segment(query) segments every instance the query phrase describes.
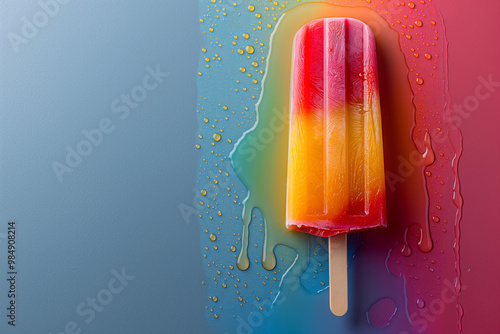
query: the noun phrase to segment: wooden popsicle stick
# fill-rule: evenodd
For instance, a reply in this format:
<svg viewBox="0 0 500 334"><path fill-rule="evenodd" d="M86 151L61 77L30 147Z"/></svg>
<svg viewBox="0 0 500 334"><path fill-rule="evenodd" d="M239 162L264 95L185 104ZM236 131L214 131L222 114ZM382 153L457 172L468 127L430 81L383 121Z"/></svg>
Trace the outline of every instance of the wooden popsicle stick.
<svg viewBox="0 0 500 334"><path fill-rule="evenodd" d="M335 236L329 237L329 262L330 296L330 308L332 313L337 316L342 316L346 314L348 307L348 288L347 265L347 233L343 233Z"/></svg>

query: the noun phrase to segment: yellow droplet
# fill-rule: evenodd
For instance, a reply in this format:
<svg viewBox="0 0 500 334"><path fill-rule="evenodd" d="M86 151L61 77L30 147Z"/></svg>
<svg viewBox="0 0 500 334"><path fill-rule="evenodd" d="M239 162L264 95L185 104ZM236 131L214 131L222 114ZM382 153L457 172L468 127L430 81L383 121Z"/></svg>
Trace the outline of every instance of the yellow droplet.
<svg viewBox="0 0 500 334"><path fill-rule="evenodd" d="M231 248L230 248L232 252L235 252L236 251L236 247L235 246L231 246Z"/></svg>
<svg viewBox="0 0 500 334"><path fill-rule="evenodd" d="M255 14L256 18L261 18L261 14L260 13L256 13L258 14Z"/></svg>
<svg viewBox="0 0 500 334"><path fill-rule="evenodd" d="M223 110L227 110L229 108L227 106L223 106Z"/></svg>
<svg viewBox="0 0 500 334"><path fill-rule="evenodd" d="M217 296L213 296L212 299L213 302L217 302L218 301L218 297Z"/></svg>
<svg viewBox="0 0 500 334"><path fill-rule="evenodd" d="M206 62L209 62L210 60L209 56L208 58L207 56L205 59Z"/></svg>
<svg viewBox="0 0 500 334"><path fill-rule="evenodd" d="M212 182L214 182L214 184L218 184L218 180L216 179Z"/></svg>
<svg viewBox="0 0 500 334"><path fill-rule="evenodd" d="M213 136L213 140L217 142L221 140L221 135L219 133L215 133Z"/></svg>
<svg viewBox="0 0 500 334"><path fill-rule="evenodd" d="M257 84L258 82L257 78L256 80L255 78L253 81L254 84Z"/></svg>
<svg viewBox="0 0 500 334"><path fill-rule="evenodd" d="M243 301L243 297L239 296L238 299L238 301L241 301L239 302Z"/></svg>
<svg viewBox="0 0 500 334"><path fill-rule="evenodd" d="M205 21L202 19L200 19L200 22L203 23Z"/></svg>
<svg viewBox="0 0 500 334"><path fill-rule="evenodd" d="M206 196L207 194L207 190L203 189L201 191L201 195Z"/></svg>
<svg viewBox="0 0 500 334"><path fill-rule="evenodd" d="M244 52L244 50L243 49L238 49L237 53L238 52L241 56Z"/></svg>
<svg viewBox="0 0 500 334"><path fill-rule="evenodd" d="M218 216L221 216L222 214L221 210L220 212L219 210L217 213Z"/></svg>
<svg viewBox="0 0 500 334"><path fill-rule="evenodd" d="M253 54L255 50L253 46L249 45L246 47L246 52L250 54Z"/></svg>
<svg viewBox="0 0 500 334"><path fill-rule="evenodd" d="M255 10L255 6L253 5L249 5L248 8L249 11L254 11Z"/></svg>
<svg viewBox="0 0 500 334"><path fill-rule="evenodd" d="M227 286L226 282L225 284L224 282L222 285L223 288L226 288Z"/></svg>
<svg viewBox="0 0 500 334"><path fill-rule="evenodd" d="M254 67L258 67L258 63L256 62L252 62L252 64Z"/></svg>
<svg viewBox="0 0 500 334"><path fill-rule="evenodd" d="M202 52L205 52L203 53L207 52L207 49L206 48L202 48Z"/></svg>
<svg viewBox="0 0 500 334"><path fill-rule="evenodd" d="M244 67L240 67L240 71L243 73L247 72L246 71L246 68Z"/></svg>
<svg viewBox="0 0 500 334"><path fill-rule="evenodd" d="M212 241L216 241L217 238L215 234L210 234L209 239Z"/></svg>
<svg viewBox="0 0 500 334"><path fill-rule="evenodd" d="M201 147L198 143L195 147L198 149Z"/></svg>
<svg viewBox="0 0 500 334"><path fill-rule="evenodd" d="M204 122L207 123L209 122L208 118L204 118Z"/></svg>
<svg viewBox="0 0 500 334"><path fill-rule="evenodd" d="M250 37L248 33L243 33L243 37L246 39L248 39Z"/></svg>
<svg viewBox="0 0 500 334"><path fill-rule="evenodd" d="M214 318L217 319L218 319L219 315L218 314L214 314Z"/></svg>

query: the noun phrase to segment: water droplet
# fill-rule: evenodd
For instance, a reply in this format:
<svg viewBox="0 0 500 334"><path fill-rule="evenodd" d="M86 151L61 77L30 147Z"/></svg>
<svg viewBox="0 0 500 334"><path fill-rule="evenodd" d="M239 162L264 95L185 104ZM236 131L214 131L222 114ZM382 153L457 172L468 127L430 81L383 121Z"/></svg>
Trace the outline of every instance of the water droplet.
<svg viewBox="0 0 500 334"><path fill-rule="evenodd" d="M414 53L414 55L417 59L419 56L419 54L418 53Z"/></svg>
<svg viewBox="0 0 500 334"><path fill-rule="evenodd" d="M205 196L207 194L207 190L203 189L201 191L201 195Z"/></svg>
<svg viewBox="0 0 500 334"><path fill-rule="evenodd" d="M427 60L430 60L432 58L431 54L427 53L425 53L424 56Z"/></svg>
<svg viewBox="0 0 500 334"><path fill-rule="evenodd" d="M412 37L412 36L408 34L406 34L406 37L409 41Z"/></svg>
<svg viewBox="0 0 500 334"><path fill-rule="evenodd" d="M207 123L209 122L209 119L208 118L204 118L204 122Z"/></svg>
<svg viewBox="0 0 500 334"><path fill-rule="evenodd" d="M415 8L415 4L412 2L410 2L407 4L410 9L411 9Z"/></svg>
<svg viewBox="0 0 500 334"><path fill-rule="evenodd" d="M212 241L216 241L217 238L215 234L210 234L209 239Z"/></svg>
<svg viewBox="0 0 500 334"><path fill-rule="evenodd" d="M367 317L368 321L372 326L377 327L383 327L388 326L391 320L397 312L397 306L395 302L390 298L383 298L372 305L370 309L367 312Z"/></svg>
<svg viewBox="0 0 500 334"><path fill-rule="evenodd" d="M250 37L248 33L243 33L242 37L243 36L246 40L247 39Z"/></svg>
<svg viewBox="0 0 500 334"><path fill-rule="evenodd" d="M240 67L240 71L243 73L247 72L246 71L246 68L244 67Z"/></svg>
<svg viewBox="0 0 500 334"><path fill-rule="evenodd" d="M249 11L254 11L255 10L255 6L253 5L249 5L248 8Z"/></svg>
<svg viewBox="0 0 500 334"><path fill-rule="evenodd" d="M213 296L212 299L213 302L217 302L218 301L218 297L217 296Z"/></svg>
<svg viewBox="0 0 500 334"><path fill-rule="evenodd" d="M421 77L417 77L416 79L416 83L419 85L421 85L425 82L424 81Z"/></svg>
<svg viewBox="0 0 500 334"><path fill-rule="evenodd" d="M217 213L218 216L221 216L222 214L221 210L220 212L219 210Z"/></svg>
<svg viewBox="0 0 500 334"><path fill-rule="evenodd" d="M425 302L424 300L419 298L420 299L417 299L416 303L418 308L422 309L423 308L425 307Z"/></svg>
<svg viewBox="0 0 500 334"><path fill-rule="evenodd" d="M202 52L205 52L203 53L207 52L207 49L206 48L202 48Z"/></svg>
<svg viewBox="0 0 500 334"><path fill-rule="evenodd" d="M224 282L222 285L223 288L226 288L227 286L226 282L225 284Z"/></svg>
<svg viewBox="0 0 500 334"><path fill-rule="evenodd" d="M415 22L415 26L420 27L423 25L422 21L420 20L416 20Z"/></svg>
<svg viewBox="0 0 500 334"><path fill-rule="evenodd" d="M233 252L237 251L236 250L236 247L235 246L231 246L230 250Z"/></svg>
<svg viewBox="0 0 500 334"><path fill-rule="evenodd" d="M436 208L437 210L441 210L441 206L437 205Z"/></svg>
<svg viewBox="0 0 500 334"><path fill-rule="evenodd" d="M244 50L243 49L238 49L237 53L238 52L241 56L244 52Z"/></svg>
<svg viewBox="0 0 500 334"><path fill-rule="evenodd" d="M221 135L219 133L215 133L213 136L213 140L217 142L221 140Z"/></svg>
<svg viewBox="0 0 500 334"><path fill-rule="evenodd" d="M200 149L201 146L198 144L194 147L198 148L196 149Z"/></svg>
<svg viewBox="0 0 500 334"><path fill-rule="evenodd" d="M246 52L249 54L253 54L255 50L253 46L249 45L246 47Z"/></svg>
<svg viewBox="0 0 500 334"><path fill-rule="evenodd" d="M214 314L214 318L217 319L218 319L219 315L218 314Z"/></svg>
<svg viewBox="0 0 500 334"><path fill-rule="evenodd" d="M238 301L241 301L239 302L243 301L243 297L239 296L238 299Z"/></svg>
<svg viewBox="0 0 500 334"><path fill-rule="evenodd" d="M430 177L432 174L430 171L427 171L425 172L426 176Z"/></svg>
<svg viewBox="0 0 500 334"><path fill-rule="evenodd" d="M252 62L253 67L258 67L258 63L256 62Z"/></svg>
<svg viewBox="0 0 500 334"><path fill-rule="evenodd" d="M261 18L261 14L260 13L256 13L255 16L257 18Z"/></svg>
<svg viewBox="0 0 500 334"><path fill-rule="evenodd" d="M433 222L438 223L440 220L440 218L436 216L433 216L432 218Z"/></svg>

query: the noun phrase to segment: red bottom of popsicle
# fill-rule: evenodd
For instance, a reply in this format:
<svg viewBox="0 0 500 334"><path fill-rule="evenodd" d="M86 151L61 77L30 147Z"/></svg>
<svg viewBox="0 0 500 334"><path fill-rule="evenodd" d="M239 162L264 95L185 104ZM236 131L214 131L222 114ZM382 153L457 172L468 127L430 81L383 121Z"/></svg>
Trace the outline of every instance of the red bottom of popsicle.
<svg viewBox="0 0 500 334"><path fill-rule="evenodd" d="M286 226L289 230L296 230L302 232L307 233L321 237L329 237L343 233L354 232L358 232L370 229L387 227L387 221L385 207L383 204L385 201L385 193L373 199L370 204L366 215L353 215L349 214L347 209L341 214L332 219L298 220L294 220L287 217Z"/></svg>

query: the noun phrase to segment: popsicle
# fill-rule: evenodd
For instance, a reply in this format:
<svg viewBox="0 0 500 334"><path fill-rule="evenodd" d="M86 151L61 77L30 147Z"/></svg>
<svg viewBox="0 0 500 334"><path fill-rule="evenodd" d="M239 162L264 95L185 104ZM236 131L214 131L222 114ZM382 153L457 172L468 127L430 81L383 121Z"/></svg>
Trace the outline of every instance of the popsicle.
<svg viewBox="0 0 500 334"><path fill-rule="evenodd" d="M330 288L332 313L342 316L347 310L347 274L346 233L376 228L386 227L385 183L377 64L375 38L370 28L360 21L348 18L329 18L312 21L301 28L295 36L292 78L287 183L286 225L288 229L296 230L323 237L330 237Z"/></svg>

